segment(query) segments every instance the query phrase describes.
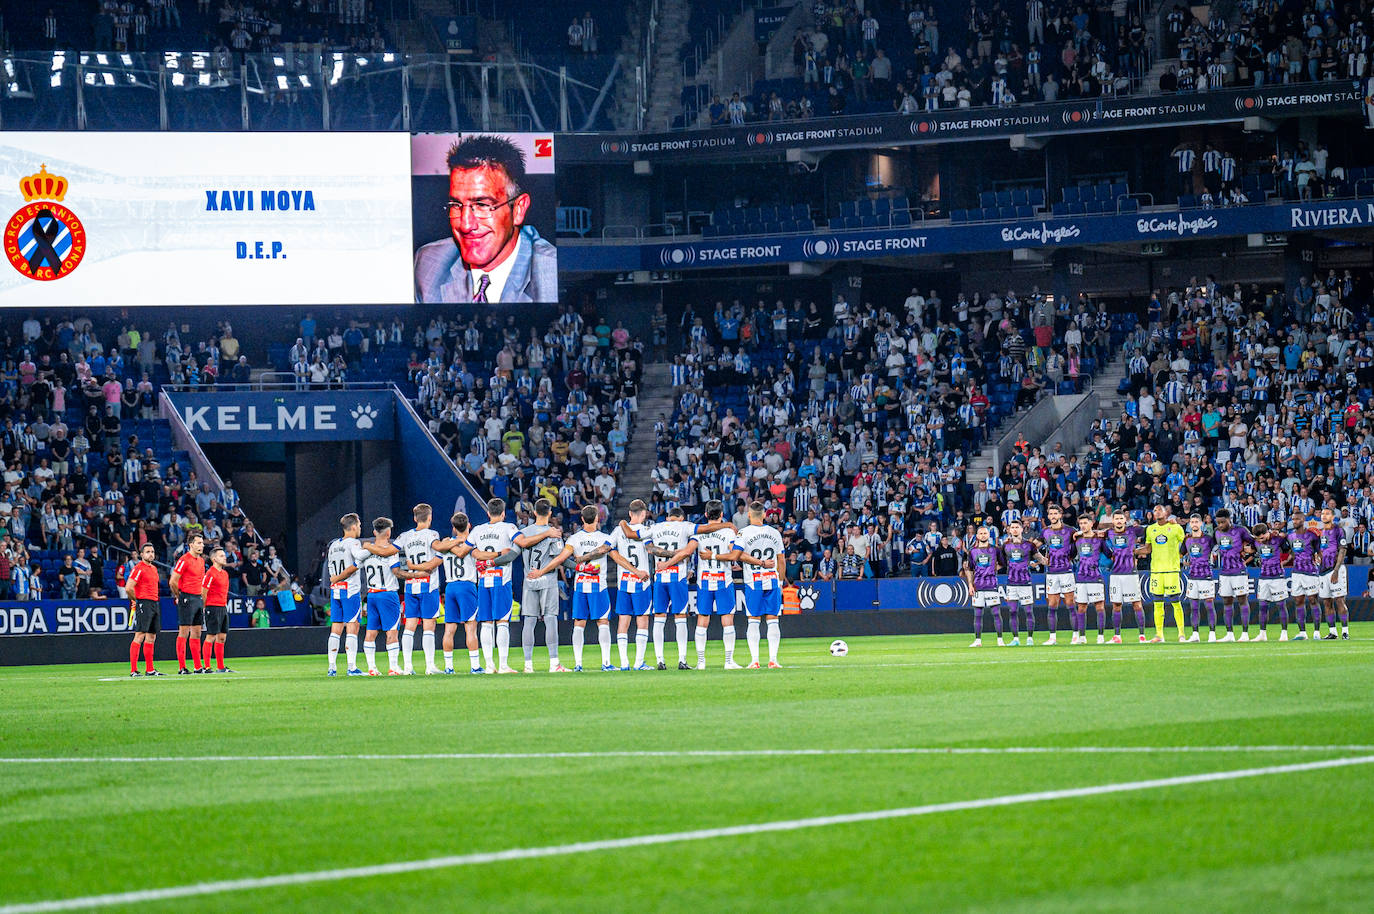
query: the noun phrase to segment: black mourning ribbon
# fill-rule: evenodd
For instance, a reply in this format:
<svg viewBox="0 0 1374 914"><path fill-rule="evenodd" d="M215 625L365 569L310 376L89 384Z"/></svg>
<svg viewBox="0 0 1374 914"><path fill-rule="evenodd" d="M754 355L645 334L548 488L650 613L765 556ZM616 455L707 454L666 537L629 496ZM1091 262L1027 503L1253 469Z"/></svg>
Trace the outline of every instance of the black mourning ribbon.
<svg viewBox="0 0 1374 914"><path fill-rule="evenodd" d="M30 273L34 274L45 263L53 268L54 272L60 274L64 263L53 246L61 230L61 225L50 210L45 208L39 211L35 217L33 225L33 235L36 245L34 253L28 262ZM49 220L47 227L42 226L44 217Z"/></svg>

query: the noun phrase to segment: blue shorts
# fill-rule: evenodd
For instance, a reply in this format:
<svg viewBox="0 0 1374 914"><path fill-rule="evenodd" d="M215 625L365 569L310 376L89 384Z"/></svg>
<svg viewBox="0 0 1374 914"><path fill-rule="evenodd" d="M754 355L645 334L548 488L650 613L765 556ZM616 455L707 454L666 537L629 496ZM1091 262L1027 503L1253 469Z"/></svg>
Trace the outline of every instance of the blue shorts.
<svg viewBox="0 0 1374 914"><path fill-rule="evenodd" d="M651 611L651 595L649 589L639 589L635 591L628 591L622 588L618 592L615 608L616 614L620 616L637 616L648 615Z"/></svg>
<svg viewBox="0 0 1374 914"><path fill-rule="evenodd" d="M499 583L488 587L484 586L477 588L477 620L481 622L497 622L508 621L512 612L512 586L508 583Z"/></svg>
<svg viewBox="0 0 1374 914"><path fill-rule="evenodd" d="M610 615L609 591L603 590L586 593L580 590L576 590L573 595L572 606L572 619L577 620L604 620Z"/></svg>
<svg viewBox="0 0 1374 914"><path fill-rule="evenodd" d="M761 587L751 587L746 585L744 589L745 605L746 612L750 617L777 616L781 614L781 607L780 590L776 585L769 589L765 589Z"/></svg>
<svg viewBox="0 0 1374 914"><path fill-rule="evenodd" d="M330 621L334 624L341 624L358 623L361 612L361 594L349 594L344 590L331 591L330 610Z"/></svg>
<svg viewBox="0 0 1374 914"><path fill-rule="evenodd" d="M696 610L699 616L720 615L730 615L736 612L736 591L733 584L728 584L716 590L698 589L697 594Z"/></svg>
<svg viewBox="0 0 1374 914"><path fill-rule="evenodd" d="M654 581L652 594L653 612L661 615L670 614L687 614L689 605L689 591L687 581L679 579L672 581Z"/></svg>
<svg viewBox="0 0 1374 914"><path fill-rule="evenodd" d="M369 593L367 599L368 615L367 630L388 632L398 630L401 614L401 607L399 598L396 593L388 591L381 591L373 593Z"/></svg>
<svg viewBox="0 0 1374 914"><path fill-rule="evenodd" d="M474 582L460 582L447 583L444 595L445 617L446 624L454 624L475 621L478 614L477 588Z"/></svg>
<svg viewBox="0 0 1374 914"><path fill-rule="evenodd" d="M434 620L438 614L440 606L440 595L438 591L430 590L420 593L405 592L406 617L423 620Z"/></svg>

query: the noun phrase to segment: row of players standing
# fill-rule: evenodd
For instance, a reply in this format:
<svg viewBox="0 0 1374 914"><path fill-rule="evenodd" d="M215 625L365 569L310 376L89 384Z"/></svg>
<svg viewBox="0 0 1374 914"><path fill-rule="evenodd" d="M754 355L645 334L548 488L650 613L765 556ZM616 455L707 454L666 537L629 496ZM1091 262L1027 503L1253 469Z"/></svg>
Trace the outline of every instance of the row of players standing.
<svg viewBox="0 0 1374 914"><path fill-rule="evenodd" d="M1180 642L1198 642L1202 607L1208 611L1208 641L1249 641L1251 616L1247 559L1253 557L1258 565L1259 641L1267 641L1271 611L1281 625L1279 641L1288 641L1290 595L1293 600L1297 629L1293 640L1306 640L1306 617L1311 610L1313 640L1319 638L1323 609L1328 627L1325 639L1349 638L1345 536L1331 507L1323 508L1316 524L1300 512L1292 515L1288 532L1263 523L1248 529L1234 524L1228 509L1215 512L1211 533L1201 515L1191 515L1186 530L1162 504L1153 508L1153 523L1145 528L1129 524L1126 512L1118 509L1101 528L1091 516L1079 517L1076 529L1064 522L1062 510L1052 504L1047 511L1048 523L1033 540L1025 537L1020 521L1009 523L1006 541L994 546L987 527L978 527L965 576L971 591L974 614L974 647L981 646L983 611L992 610L999 646L1003 645L1003 603L1009 611L1013 647L1019 644L1019 611L1025 610L1026 644L1034 644L1034 599L1030 573L1032 561L1044 566L1049 629L1047 644L1056 644L1057 610L1063 604L1071 614L1073 644L1086 644L1087 607L1096 607L1099 645L1106 641L1106 603L1112 606L1113 643L1120 644L1124 606L1134 607L1139 641L1162 642L1167 608L1171 604ZM1150 559L1150 589L1154 597L1155 636L1149 639L1137 565L1140 559ZM1185 635L1182 566L1186 560L1192 634ZM1222 597L1226 635L1216 638L1216 596ZM1242 630L1239 639L1234 634L1235 609L1239 608ZM999 589L998 570L1005 569L1008 585ZM1104 555L1111 565L1105 582L1101 566Z"/></svg>
<svg viewBox="0 0 1374 914"><path fill-rule="evenodd" d="M447 538L432 528L432 507L422 503L413 509L414 527L392 538L394 523L384 516L373 521L371 541L362 541L362 521L356 513L341 517L342 536L329 544L325 558L331 598L331 631L328 644L328 676L337 676L337 656L344 647L348 676L381 676L376 664L377 636L384 633L389 675L412 675L415 632L420 629L426 675L454 673L453 659L458 627L463 626L471 673L509 673L510 620L514 610L512 564L521 560L524 570L522 601L524 673L534 673L534 649L538 623L543 622L550 672L569 672L559 661L559 570L571 560L574 673L582 671L587 622L596 623L603 671L667 669L664 641L668 617L674 620L679 670L688 670L688 614L697 612L695 669L705 670L710 618L720 616L726 670L743 668L734 661L736 600L734 566L741 566L751 670L760 666L761 626L766 628L770 668L779 668L781 587L786 586L784 549L780 531L764 523L764 506L757 501L748 506L749 525L740 530L724 519L720 501L707 503L705 523L689 523L678 508L664 522L648 523L645 502L632 501L627 518L608 534L601 530L597 506L582 507L580 528L566 536L548 500L535 502L535 522L522 530L505 520L506 502L495 497L486 503L487 522L473 526L465 513L454 513ZM616 566L619 666L611 663L610 565ZM365 604L366 624L363 648L367 671L357 667L358 636ZM436 663L437 617L443 607L442 668ZM691 605L688 562L696 556L696 603ZM628 645L631 620L635 628L635 660L630 662ZM655 667L644 662L652 627Z"/></svg>

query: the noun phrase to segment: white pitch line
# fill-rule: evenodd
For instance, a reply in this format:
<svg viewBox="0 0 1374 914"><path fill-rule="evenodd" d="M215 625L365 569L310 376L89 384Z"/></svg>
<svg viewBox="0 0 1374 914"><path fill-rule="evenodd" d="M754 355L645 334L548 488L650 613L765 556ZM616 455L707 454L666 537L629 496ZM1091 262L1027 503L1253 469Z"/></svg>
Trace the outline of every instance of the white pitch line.
<svg viewBox="0 0 1374 914"><path fill-rule="evenodd" d="M376 865L220 881L0 906L0 914L28 914L91 909L117 905L135 905L175 899L275 888L541 858L842 825L1086 797L1346 767L1374 763L1374 754L1347 758L1171 777L1167 778L1015 794L953 802L610 839L448 856Z"/></svg>
<svg viewBox="0 0 1374 914"><path fill-rule="evenodd" d="M1135 746L997 747L941 746L909 747L759 749L647 750L467 753L319 754L171 756L28 757L0 757L0 765L105 764L198 762L232 763L239 762L417 761L478 760L556 760L667 758L797 757L936 755L1141 754L1209 754L1315 752L1374 752L1374 745L1358 744L1324 745L1270 745Z"/></svg>

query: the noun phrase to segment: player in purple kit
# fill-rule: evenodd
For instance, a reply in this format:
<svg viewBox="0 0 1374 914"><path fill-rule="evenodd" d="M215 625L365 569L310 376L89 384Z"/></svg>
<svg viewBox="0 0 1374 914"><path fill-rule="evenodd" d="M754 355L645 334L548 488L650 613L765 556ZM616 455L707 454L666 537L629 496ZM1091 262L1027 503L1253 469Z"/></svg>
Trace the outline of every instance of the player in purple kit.
<svg viewBox="0 0 1374 914"><path fill-rule="evenodd" d="M1342 627L1340 639L1349 640L1349 616L1346 601L1348 588L1347 573L1344 563L1346 552L1344 533L1340 526L1335 523L1335 510L1329 505L1321 510L1322 525L1318 533L1319 540L1321 577L1319 594L1324 605L1328 631L1323 640L1337 640L1336 623L1338 614Z"/></svg>
<svg viewBox="0 0 1374 914"><path fill-rule="evenodd" d="M991 609L996 627L998 646L1004 646L997 571L999 550L991 544L987 526L979 526L976 531L974 544L969 550L969 560L963 574L970 589L974 614L974 640L970 647L981 647L982 617L985 609Z"/></svg>
<svg viewBox="0 0 1374 914"><path fill-rule="evenodd" d="M1199 642L1200 607L1203 602L1207 605L1209 633L1208 642L1214 642L1217 617L1215 601L1216 583L1211 559L1215 546L1214 540L1206 534L1202 517L1194 513L1189 520L1188 534L1184 540L1183 551L1187 567L1188 581L1186 595L1191 604L1191 622L1193 631L1188 641Z"/></svg>
<svg viewBox="0 0 1374 914"><path fill-rule="evenodd" d="M1086 622L1087 608L1091 603L1096 609L1099 632L1097 638L1098 645L1104 643L1106 613L1104 600L1105 592L1100 563L1103 554L1104 538L1095 530L1092 517L1082 516L1079 520L1079 531L1075 536L1074 545L1076 556L1075 580L1076 616L1076 634L1071 644L1086 644Z"/></svg>
<svg viewBox="0 0 1374 914"><path fill-rule="evenodd" d="M1268 641L1267 628L1271 606L1276 606L1282 627L1278 641L1286 641L1289 616L1287 605L1288 583L1284 573L1285 557L1283 550L1287 538L1276 531L1271 531L1267 524L1262 523L1256 525L1252 532L1255 539L1255 550L1259 561L1260 577L1258 582L1259 630L1254 641Z"/></svg>
<svg viewBox="0 0 1374 914"><path fill-rule="evenodd" d="M1135 611L1139 641L1143 643L1147 641L1145 617L1136 560L1145 532L1138 526L1128 525L1126 512L1117 509L1112 516L1112 526L1099 532L1105 537L1105 549L1111 558L1111 568L1108 582L1109 600L1112 604L1114 633L1111 643L1120 645L1123 608L1127 603L1132 604Z"/></svg>
<svg viewBox="0 0 1374 914"><path fill-rule="evenodd" d="M1046 596L1049 634L1045 644L1050 645L1056 644L1058 606L1062 600L1070 614L1072 636L1071 643L1077 643L1078 633L1073 566L1074 545L1072 528L1063 523L1062 510L1058 505L1051 504L1045 511L1050 524L1041 530L1039 544L1041 553L1046 556Z"/></svg>
<svg viewBox="0 0 1374 914"><path fill-rule="evenodd" d="M1007 572L1007 585L1005 589L1005 601L1009 611L1012 634L1011 646L1019 646L1018 623L1018 609L1024 605L1026 632L1026 646L1034 646L1034 594L1031 580L1030 565L1033 560L1044 563L1044 558L1030 541L1023 539L1023 525L1018 519L1008 523L1008 537L1001 547L1001 553Z"/></svg>
<svg viewBox="0 0 1374 914"><path fill-rule="evenodd" d="M1215 538L1219 560L1219 590L1224 606L1224 618L1227 634L1220 640L1224 642L1248 641L1249 607L1249 581L1245 565L1246 550L1255 542L1249 531L1233 524L1229 509L1220 509L1215 514ZM1234 637L1234 601L1239 598L1243 631L1239 640Z"/></svg>
<svg viewBox="0 0 1374 914"><path fill-rule="evenodd" d="M1317 532L1312 529L1304 512L1298 510L1291 517L1293 529L1285 536L1292 559L1292 572L1290 584L1290 591L1294 604L1297 627L1293 640L1307 640L1306 627L1307 607L1310 601L1314 631L1313 639L1320 638L1320 608L1318 598L1320 590L1320 574L1317 563L1319 558L1319 538Z"/></svg>

